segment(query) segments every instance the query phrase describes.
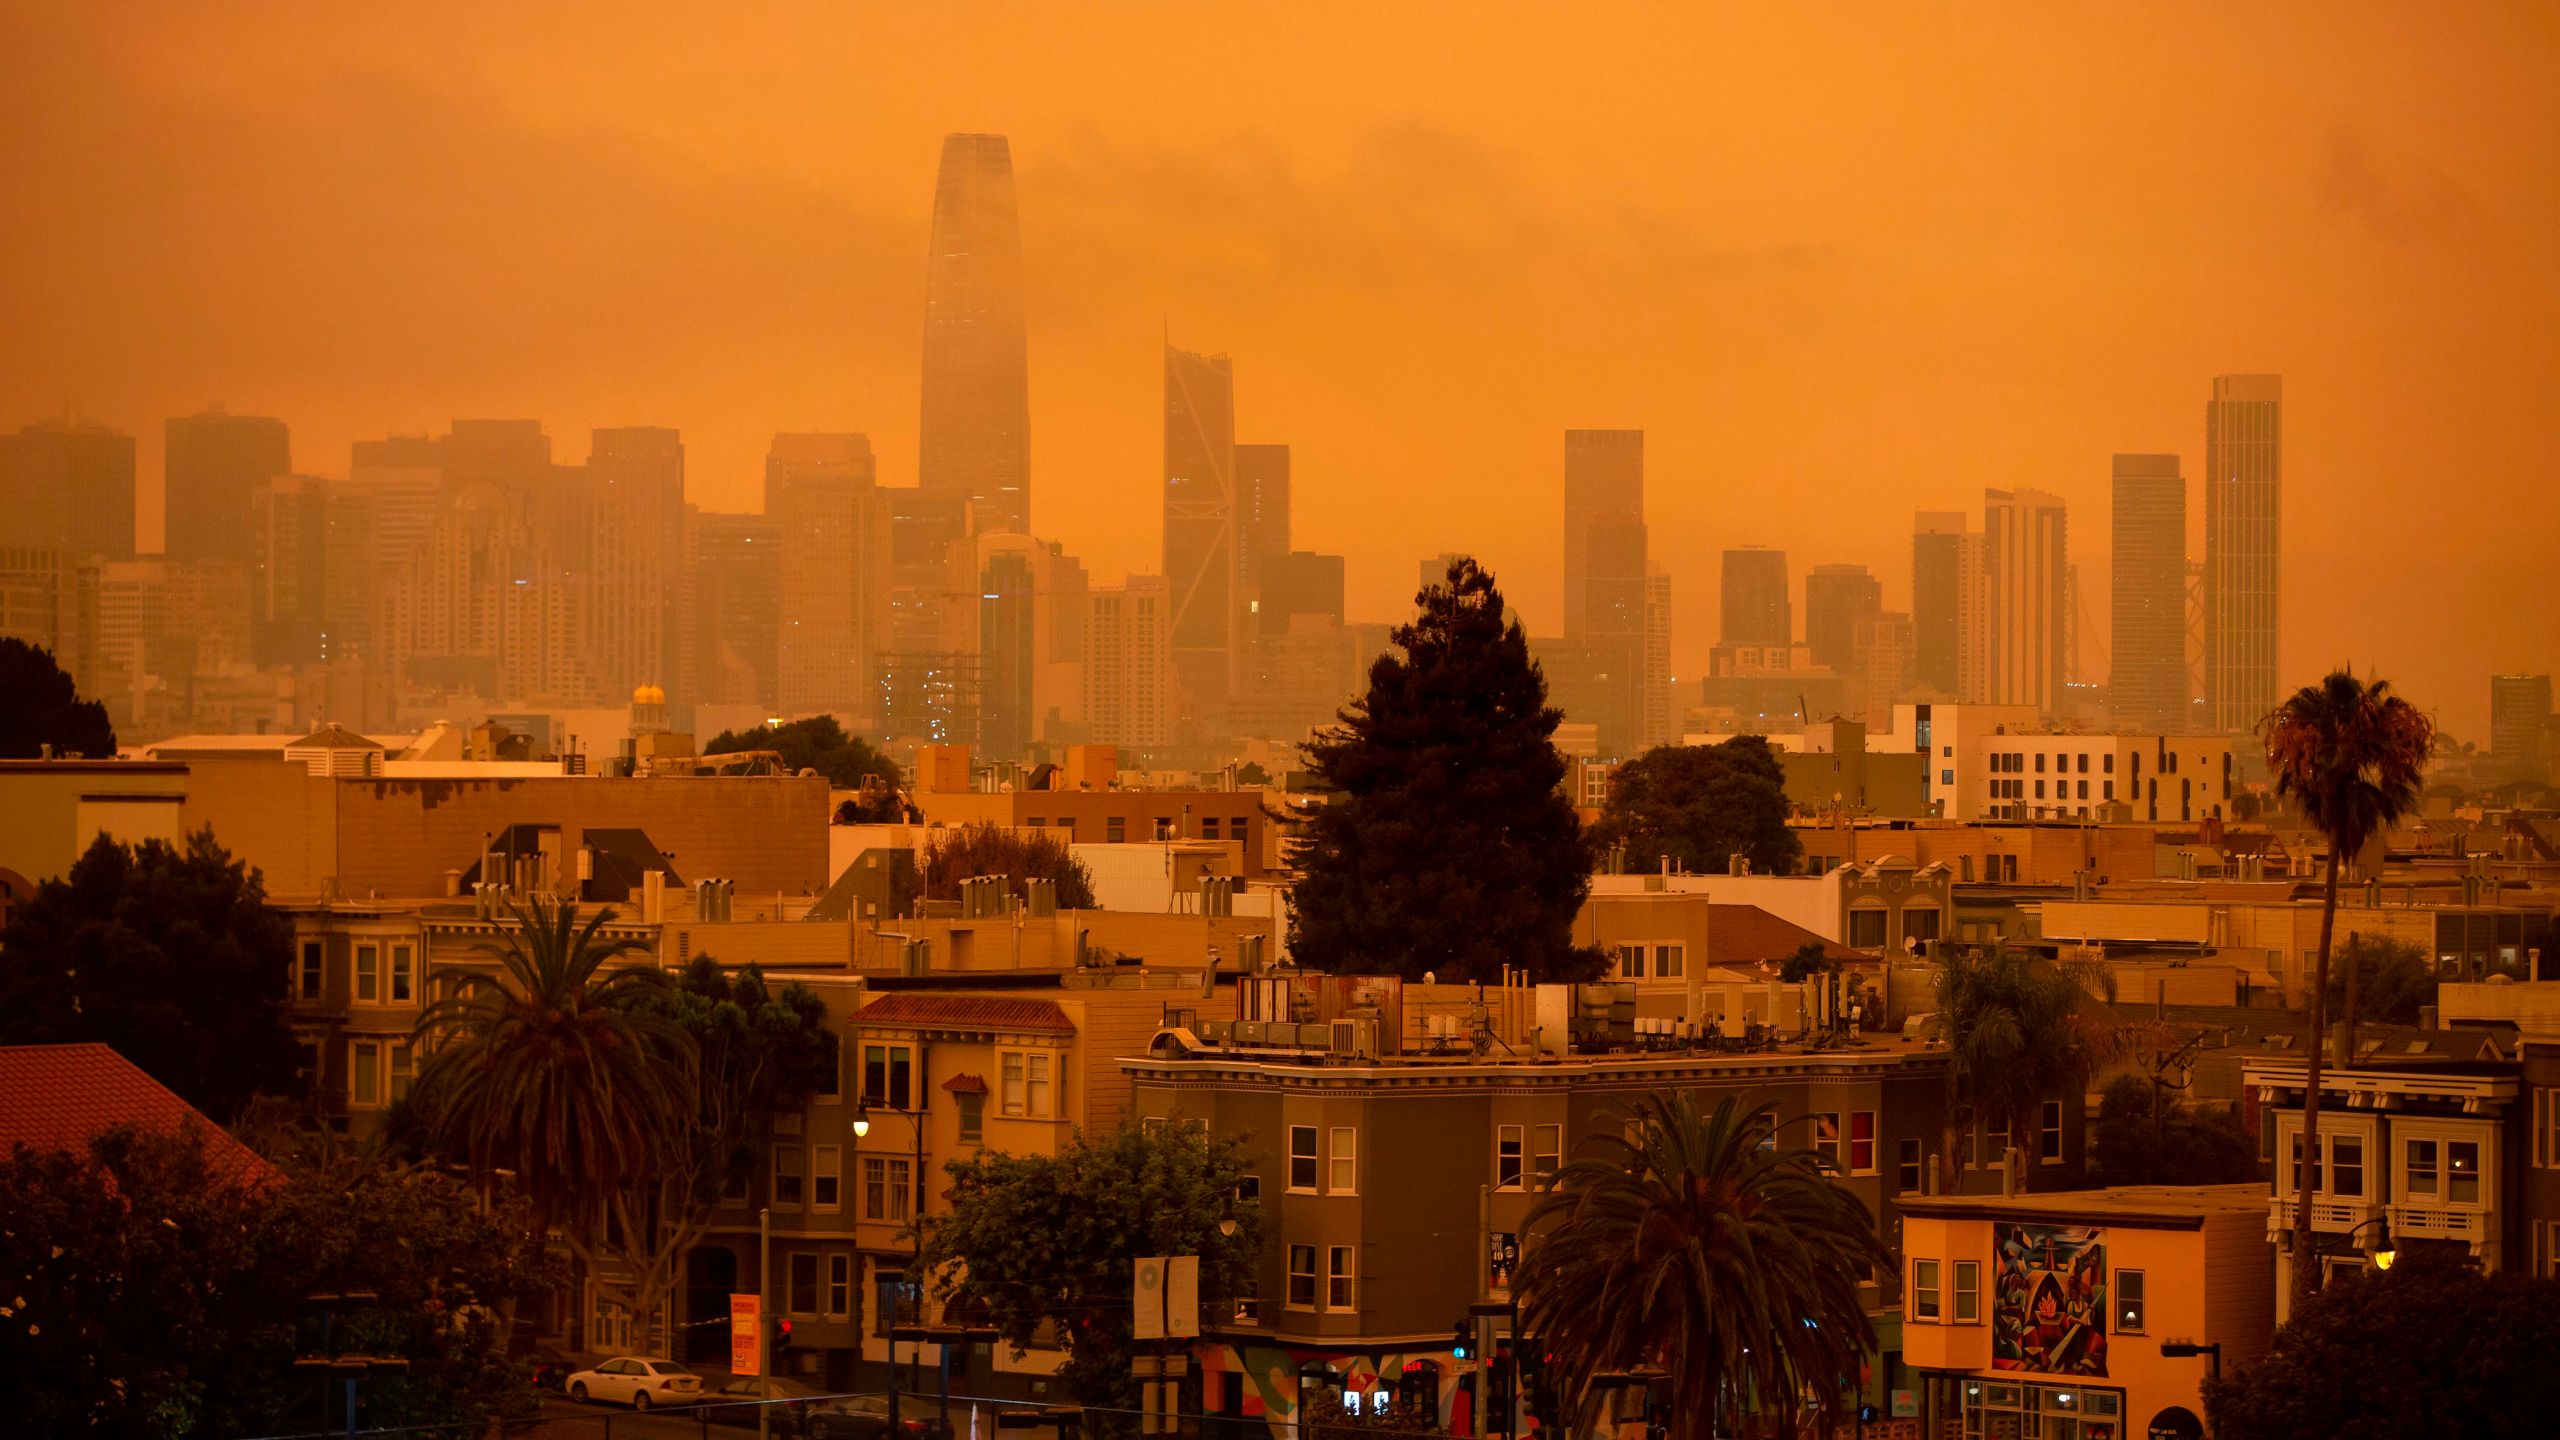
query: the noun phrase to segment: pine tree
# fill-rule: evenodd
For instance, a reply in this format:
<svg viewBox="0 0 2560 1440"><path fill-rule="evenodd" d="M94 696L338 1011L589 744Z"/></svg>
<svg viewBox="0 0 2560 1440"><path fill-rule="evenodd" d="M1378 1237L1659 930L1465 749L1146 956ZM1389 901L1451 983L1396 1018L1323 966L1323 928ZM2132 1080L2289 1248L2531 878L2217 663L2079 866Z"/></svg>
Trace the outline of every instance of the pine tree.
<svg viewBox="0 0 2560 1440"><path fill-rule="evenodd" d="M1392 974L1459 982L1497 980L1504 966L1525 967L1538 982L1588 979L1604 968L1598 951L1573 946L1571 924L1590 886L1590 849L1562 786L1567 764L1551 742L1562 713L1548 706L1546 685L1490 574L1463 558L1418 596L1419 613L1371 669L1369 690L1303 750L1315 777L1333 793L1291 850L1301 875L1292 904L1292 949L1299 964L1325 971Z"/></svg>

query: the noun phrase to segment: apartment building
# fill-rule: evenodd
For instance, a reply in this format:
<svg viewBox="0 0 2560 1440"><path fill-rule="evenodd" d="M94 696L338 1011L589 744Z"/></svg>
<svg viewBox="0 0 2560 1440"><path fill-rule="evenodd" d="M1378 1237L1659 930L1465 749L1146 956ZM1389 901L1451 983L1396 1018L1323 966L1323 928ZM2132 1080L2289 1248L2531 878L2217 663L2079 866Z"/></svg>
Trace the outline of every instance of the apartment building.
<svg viewBox="0 0 2560 1440"><path fill-rule="evenodd" d="M1731 1049L1575 1014L1570 1044L1554 1020L1572 1000L1565 993L1490 997L1478 1011L1460 990L1354 977L1244 980L1238 1004L1252 1010L1257 986L1280 986L1279 1012L1315 1018L1336 1043L1302 1050L1310 1025L1204 1019L1212 1002L1168 1007L1167 1030L1146 1053L1122 1061L1134 1084L1133 1110L1145 1123L1198 1124L1246 1139L1249 1193L1261 1202L1266 1244L1256 1287L1227 1314L1205 1317L1186 1405L1229 1420L1261 1420L1279 1433L1318 1390L1341 1393L1374 1410L1406 1386L1425 1385L1443 1424L1466 1426L1478 1407L1471 1367L1455 1362L1450 1335L1474 1305L1506 1301L1537 1181L1591 1136L1620 1133L1637 1099L1685 1090L1707 1105L1743 1095L1774 1099L1787 1133L1832 1156L1890 1244L1899 1233L1901 1200L1936 1188L1938 1152L1953 1119L1964 1190L1999 1191L2006 1144L1971 1115L1948 1116L1945 1052L1886 1038L1848 1047ZM2080 1177L2080 1106L2054 1102L2038 1118L2034 1152L2021 1168L2030 1189L2066 1186ZM1866 1293L1882 1325L1870 1393L1876 1404L1911 1383L1901 1362L1897 1275L1876 1274Z"/></svg>
<svg viewBox="0 0 2560 1440"><path fill-rule="evenodd" d="M2232 740L2226 736L2093 734L2052 730L2032 705L1896 705L1893 729L1876 747L1928 756L1924 781L1931 810L1939 818L1953 820L2118 820L2190 823L2225 816L2234 789Z"/></svg>
<svg viewBox="0 0 2560 1440"><path fill-rule="evenodd" d="M2219 1347L2212 1364L2243 1367L2265 1352L2274 1326L2270 1260L2263 1236L2264 1186L2120 1187L2046 1195L1913 1197L1901 1203L1904 1254L1900 1317L1905 1362L1918 1374L1918 1385L1891 1392L1886 1432L1980 1440L2025 1436L2046 1440L2120 1440L2129 1435L2201 1437L2207 1357L2163 1353L2164 1343L2210 1341Z"/></svg>

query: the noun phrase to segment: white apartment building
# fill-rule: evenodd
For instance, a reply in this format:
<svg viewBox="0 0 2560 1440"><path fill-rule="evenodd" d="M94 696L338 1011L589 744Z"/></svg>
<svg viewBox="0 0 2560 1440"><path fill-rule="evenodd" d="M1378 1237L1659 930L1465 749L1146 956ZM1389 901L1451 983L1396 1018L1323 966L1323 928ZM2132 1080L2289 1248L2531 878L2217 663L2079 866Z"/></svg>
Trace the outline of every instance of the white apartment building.
<svg viewBox="0 0 2560 1440"><path fill-rule="evenodd" d="M2191 822L2225 814L2233 790L2231 741L2228 737L2057 732L2046 727L2034 705L1897 704L1892 731L1870 742L1873 752L1916 752L1926 756L1925 797L1938 817L1953 820L2110 820Z"/></svg>

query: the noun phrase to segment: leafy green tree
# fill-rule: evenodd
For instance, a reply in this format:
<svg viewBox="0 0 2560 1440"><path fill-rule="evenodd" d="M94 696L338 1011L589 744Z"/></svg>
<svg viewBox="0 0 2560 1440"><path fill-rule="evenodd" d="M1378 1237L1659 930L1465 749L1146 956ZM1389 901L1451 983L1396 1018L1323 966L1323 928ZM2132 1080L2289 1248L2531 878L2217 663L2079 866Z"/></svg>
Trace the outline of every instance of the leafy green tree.
<svg viewBox="0 0 2560 1440"><path fill-rule="evenodd" d="M2417 806L2423 771L2434 750L2433 722L2379 679L2369 685L2341 670L2291 696L2260 724L2276 793L2327 839L2329 851L2314 972L2304 998L2309 1017L2297 1195L2312 1195L2311 1175L2320 1149L2324 1019L2341 872L2373 838ZM2317 1265L2293 1266L2291 1308L2300 1308L2318 1288ZM2306 1257L2314 1253L2313 1206L2298 1204L2293 1254Z"/></svg>
<svg viewBox="0 0 2560 1440"><path fill-rule="evenodd" d="M2231 1105L2183 1106L2146 1075L2127 1073L2117 1077L2102 1090L2100 1109L2090 1147L2100 1182L2110 1185L2203 1185L2237 1183L2262 1179L2256 1144Z"/></svg>
<svg viewBox="0 0 2560 1440"><path fill-rule="evenodd" d="M985 1154L949 1163L951 1210L922 1225L922 1273L958 1279L942 1292L948 1305L980 1313L1019 1354L1047 1326L1068 1354L1059 1376L1079 1403L1099 1409L1133 1411L1139 1399L1130 1367L1133 1261L1149 1255L1197 1255L1201 1261L1200 1295L1204 1308L1227 1300L1250 1282L1261 1242L1259 1206L1233 1199L1242 1168L1242 1139L1192 1126L1168 1125L1154 1131L1128 1125L1101 1137L1077 1135L1056 1156Z"/></svg>
<svg viewBox="0 0 2560 1440"><path fill-rule="evenodd" d="M671 1175L688 1172L697 1138L699 1054L694 1038L662 1005L668 985L663 972L637 965L608 966L639 949L640 941L599 934L614 912L600 908L579 924L579 906L540 899L515 908L511 927L477 949L497 962L497 974L465 973L455 994L427 1008L414 1033L425 1057L411 1098L435 1149L485 1178L504 1171L521 1178L534 1225L555 1231L601 1289L643 1323L656 1314L673 1278L654 1258L649 1205Z"/></svg>
<svg viewBox="0 0 2560 1440"><path fill-rule="evenodd" d="M2456 1260L2406 1252L2393 1268L2333 1283L2305 1302L2257 1362L2208 1385L2206 1397L2214 1434L2222 1440L2395 1440L2411 1436L2520 1437L2549 1434L2560 1405L2560 1369L2550 1358L2560 1351L2560 1281L2511 1270L2485 1275Z"/></svg>
<svg viewBox="0 0 2560 1440"><path fill-rule="evenodd" d="M1739 1431L1747 1409L1775 1415L1782 1433L1795 1434L1801 1396L1809 1396L1814 1420L1827 1427L1846 1417L1849 1392L1875 1336L1858 1291L1867 1270L1893 1263L1862 1203L1830 1177L1836 1167L1811 1150L1777 1147L1775 1113L1767 1101L1728 1096L1704 1116L1690 1092L1639 1099L1633 1137L1601 1133L1584 1140L1532 1209L1520 1283L1522 1328L1541 1338L1569 1417L1586 1417L1599 1397L1590 1383L1599 1371L1667 1370L1673 1440L1698 1440Z"/></svg>
<svg viewBox="0 0 2560 1440"><path fill-rule="evenodd" d="M902 779L897 765L862 738L848 735L834 716L823 714L776 725L720 733L702 748L705 755L764 750L777 752L789 771L813 770L839 789L861 790L869 778L892 793L902 788Z"/></svg>
<svg viewBox="0 0 2560 1440"><path fill-rule="evenodd" d="M257 1094L298 1097L306 1092L302 1054L289 1023L292 932L289 920L266 904L261 876L227 854L205 829L189 837L183 850L154 839L129 847L101 834L62 879L44 882L0 932L0 1044L103 1042L209 1115L229 1119Z"/></svg>
<svg viewBox="0 0 2560 1440"><path fill-rule="evenodd" d="M1247 761L1237 769L1235 780L1239 786L1254 788L1268 787L1272 782L1272 778L1266 768L1257 762Z"/></svg>
<svg viewBox="0 0 2560 1440"><path fill-rule="evenodd" d="M528 1235L518 1201L476 1193L435 1170L381 1167L370 1156L297 1164L249 1182L208 1164L202 1132L165 1136L115 1130L95 1138L83 1153L15 1150L0 1166L0 1372L42 1381L12 1387L12 1433L110 1436L236 1435L319 1429L319 1381L296 1373L294 1357L327 1349L400 1358L406 1369L367 1380L361 1422L368 1427L443 1425L473 1435L529 1398L520 1369L508 1359L503 1315L556 1281L555 1266ZM313 1295L370 1292L375 1300L336 1311L325 1347Z"/></svg>
<svg viewBox="0 0 2560 1440"><path fill-rule="evenodd" d="M72 678L58 667L52 652L17 638L0 636L0 759L38 759L48 744L57 757L113 758L119 746L104 706L96 701L80 699Z"/></svg>
<svg viewBox="0 0 2560 1440"><path fill-rule="evenodd" d="M1711 746L1664 745L1620 765L1611 775L1607 797L1593 835L1594 847L1604 852L1622 848L1625 869L1655 871L1666 858L1691 873L1721 872L1735 853L1745 855L1756 871L1790 873L1802 859L1802 844L1786 822L1790 810L1781 763L1763 736L1739 736Z"/></svg>
<svg viewBox="0 0 2560 1440"><path fill-rule="evenodd" d="M2356 1008L2358 1020L2393 1025L2416 1025L2420 1020L2422 1007L2436 1003L2438 979L2425 953L2412 943L2352 932L2337 953L2327 989L2329 1019L2343 1020L2347 972L2354 971L2358 990Z"/></svg>
<svg viewBox="0 0 2560 1440"><path fill-rule="evenodd" d="M1027 895L1026 881L1041 878L1055 883L1058 906L1063 909L1096 909L1089 867L1075 855L1067 841L1045 829L1019 829L982 822L934 830L927 842L924 855L924 893L929 899L954 900L961 880L988 875L1006 876L1010 892L1018 899Z"/></svg>
<svg viewBox="0 0 2560 1440"><path fill-rule="evenodd" d="M1419 613L1371 668L1368 691L1303 750L1310 767L1332 799L1311 813L1290 854L1300 873L1290 917L1293 956L1308 968L1471 981L1498 980L1505 966L1524 966L1537 981L1589 980L1606 968L1599 951L1573 945L1570 926L1590 886L1591 850L1561 785L1568 767L1551 740L1562 713L1548 705L1546 684L1490 575L1465 558L1418 596Z"/></svg>
<svg viewBox="0 0 2560 1440"><path fill-rule="evenodd" d="M2112 995L2113 977L2102 964L2061 961L1998 945L1946 956L1937 983L1938 1025L1949 1049L1950 1125L1957 1104L2000 1118L2013 1156L2025 1155L2041 1103L2051 1100L2078 1105L2097 1069L2119 1049L2111 1017L2104 1014L2092 990ZM1956 1182L1957 1149L1952 1131L1942 1152L1943 1173L1950 1190Z"/></svg>

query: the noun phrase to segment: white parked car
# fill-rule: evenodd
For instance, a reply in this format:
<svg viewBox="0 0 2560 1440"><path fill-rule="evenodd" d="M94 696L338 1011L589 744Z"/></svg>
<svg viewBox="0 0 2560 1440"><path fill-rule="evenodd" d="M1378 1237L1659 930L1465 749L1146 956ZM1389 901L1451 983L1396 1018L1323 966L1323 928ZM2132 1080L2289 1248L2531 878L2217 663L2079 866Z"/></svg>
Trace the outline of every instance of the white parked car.
<svg viewBox="0 0 2560 1440"><path fill-rule="evenodd" d="M637 1409L698 1404L703 1398L703 1380L685 1365L665 1358L620 1357L603 1362L592 1369L572 1373L565 1388L571 1398L582 1403L625 1403Z"/></svg>

